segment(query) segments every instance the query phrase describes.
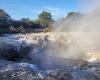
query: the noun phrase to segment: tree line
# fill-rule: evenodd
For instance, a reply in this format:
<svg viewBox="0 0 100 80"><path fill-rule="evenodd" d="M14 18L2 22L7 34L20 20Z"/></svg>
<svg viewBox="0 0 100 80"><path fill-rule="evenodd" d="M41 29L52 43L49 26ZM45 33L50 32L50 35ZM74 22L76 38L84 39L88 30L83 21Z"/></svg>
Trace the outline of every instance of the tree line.
<svg viewBox="0 0 100 80"><path fill-rule="evenodd" d="M36 20L32 20L28 18L23 18L19 20L16 20L12 19L10 15L2 9L0 9L0 34L5 33L23 33L38 32L49 32L53 30L52 25L55 21L56 22L52 17L51 13L47 12L48 11L43 11L39 14L37 19ZM66 22L66 27L67 25L66 31L70 29L70 26L68 25L70 22L74 22L75 24L75 20L76 21L84 16L83 14L76 12L72 12L68 13L66 17L61 19L59 19L63 22L67 21Z"/></svg>
<svg viewBox="0 0 100 80"><path fill-rule="evenodd" d="M34 21L28 18L23 18L19 20L16 20L12 19L10 15L2 9L0 9L0 31L1 35L3 33L22 33L37 32L43 32L41 31L46 32L51 31L51 25L54 21L52 18L52 17L51 13L47 12L48 11L43 11L38 15L38 19L34 20Z"/></svg>

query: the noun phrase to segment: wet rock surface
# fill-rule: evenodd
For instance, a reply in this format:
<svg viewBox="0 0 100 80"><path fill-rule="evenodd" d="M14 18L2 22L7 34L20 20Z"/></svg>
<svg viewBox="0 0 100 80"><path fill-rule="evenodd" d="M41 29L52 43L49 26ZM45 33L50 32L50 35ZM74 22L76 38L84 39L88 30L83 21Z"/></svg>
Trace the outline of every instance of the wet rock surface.
<svg viewBox="0 0 100 80"><path fill-rule="evenodd" d="M100 80L100 62L89 63L85 61L76 60L70 59L66 59L53 56L47 56L45 52L47 49L45 48L49 47L47 46L49 43L49 39L48 41L46 37L42 40L43 39L39 39L37 42L39 43L29 44L31 43L26 43L23 41L16 44L15 43L15 42L10 43L6 43L6 41L2 42L0 42L1 46L0 44L0 80ZM20 46L14 46L18 44ZM50 47L52 47L52 46L48 46ZM32 50L32 52L29 51Z"/></svg>
<svg viewBox="0 0 100 80"><path fill-rule="evenodd" d="M13 63L15 64L8 65L1 69L3 70L0 70L0 80L40 80L41 77L39 76L41 75L38 70L39 70L36 66L31 64L25 63Z"/></svg>
<svg viewBox="0 0 100 80"><path fill-rule="evenodd" d="M39 68L38 67L38 66L32 64L26 63L11 63L13 64L9 64L4 67L1 69L0 70L0 80L100 80L100 73L98 69L97 71L97 69L93 71L92 69L91 71L91 68L84 69L78 68L68 68L64 69L48 70L44 71Z"/></svg>

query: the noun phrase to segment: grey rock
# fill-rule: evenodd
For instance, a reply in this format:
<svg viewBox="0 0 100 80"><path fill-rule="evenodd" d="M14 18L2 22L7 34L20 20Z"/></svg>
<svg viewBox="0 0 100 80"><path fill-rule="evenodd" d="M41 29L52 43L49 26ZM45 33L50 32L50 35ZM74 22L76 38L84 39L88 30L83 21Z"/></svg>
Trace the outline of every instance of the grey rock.
<svg viewBox="0 0 100 80"><path fill-rule="evenodd" d="M12 64L8 65L0 70L0 80L41 80L42 76L41 72L38 72L42 70L38 70L40 69L35 65L30 64L26 63L14 63L16 64Z"/></svg>

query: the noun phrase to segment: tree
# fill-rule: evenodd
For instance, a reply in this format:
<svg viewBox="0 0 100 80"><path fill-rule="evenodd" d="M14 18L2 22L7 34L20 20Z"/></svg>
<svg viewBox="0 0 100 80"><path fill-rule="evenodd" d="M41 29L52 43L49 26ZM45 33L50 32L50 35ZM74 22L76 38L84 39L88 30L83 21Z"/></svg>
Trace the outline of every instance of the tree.
<svg viewBox="0 0 100 80"><path fill-rule="evenodd" d="M69 14L68 12L67 18L73 18L78 19L84 16L82 15L84 14L77 12L70 12Z"/></svg>
<svg viewBox="0 0 100 80"><path fill-rule="evenodd" d="M0 9L0 26L3 27L9 27L11 22L11 19L9 15L2 9Z"/></svg>
<svg viewBox="0 0 100 80"><path fill-rule="evenodd" d="M39 26L42 26L44 28L50 27L48 26L52 23L50 22L54 22L53 21L51 13L44 11L43 11L39 14L38 19L39 20L36 20L36 23L41 25Z"/></svg>
<svg viewBox="0 0 100 80"><path fill-rule="evenodd" d="M30 21L30 19L28 18L22 18L21 21L25 23L29 23Z"/></svg>
<svg viewBox="0 0 100 80"><path fill-rule="evenodd" d="M34 25L35 27L35 25L34 21L29 19L30 18L22 18L21 21L22 22L22 26L27 28L30 27L32 28Z"/></svg>
<svg viewBox="0 0 100 80"><path fill-rule="evenodd" d="M47 19L51 20L52 18L51 13L45 11L41 11L43 12L39 14L39 19Z"/></svg>

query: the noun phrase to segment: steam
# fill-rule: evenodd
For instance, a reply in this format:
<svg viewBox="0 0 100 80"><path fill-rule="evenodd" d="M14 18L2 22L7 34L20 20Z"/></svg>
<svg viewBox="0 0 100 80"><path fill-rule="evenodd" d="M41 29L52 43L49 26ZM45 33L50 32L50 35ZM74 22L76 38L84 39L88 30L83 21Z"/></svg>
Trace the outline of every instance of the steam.
<svg viewBox="0 0 100 80"><path fill-rule="evenodd" d="M74 59L89 60L88 58L92 58L94 54L97 58L98 60L98 56L96 56L98 53L99 57L100 60L100 8L98 8L86 14L82 15L82 17L76 16L78 17L72 16L74 17L68 17L70 18L67 17L57 21L57 22L54 23L54 28L57 33L62 32L66 33L67 36L63 38L67 39L65 41L65 43L63 39L63 44L68 47L66 48L62 48L61 46L57 47L56 51L54 53L58 55L58 57L70 58ZM59 51L57 52L56 53L57 49L61 51L59 54ZM68 44L68 40L70 41Z"/></svg>
<svg viewBox="0 0 100 80"><path fill-rule="evenodd" d="M99 3L100 5L100 0L80 0L80 5L79 3L81 11L85 13L88 12L92 11L97 8L100 7Z"/></svg>

